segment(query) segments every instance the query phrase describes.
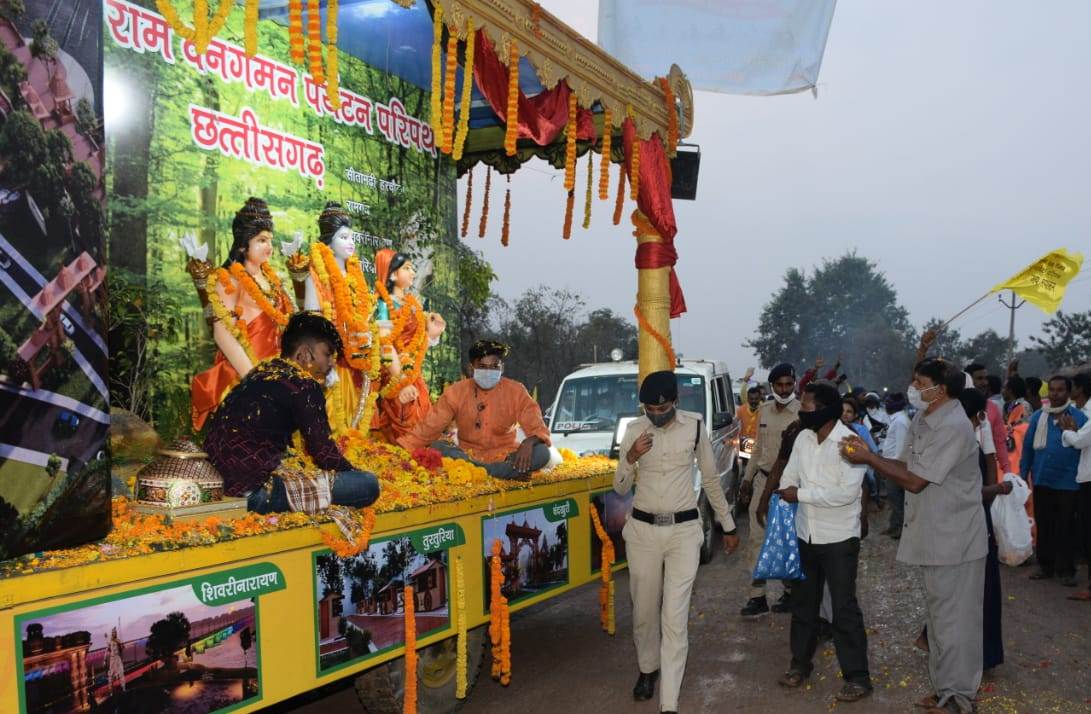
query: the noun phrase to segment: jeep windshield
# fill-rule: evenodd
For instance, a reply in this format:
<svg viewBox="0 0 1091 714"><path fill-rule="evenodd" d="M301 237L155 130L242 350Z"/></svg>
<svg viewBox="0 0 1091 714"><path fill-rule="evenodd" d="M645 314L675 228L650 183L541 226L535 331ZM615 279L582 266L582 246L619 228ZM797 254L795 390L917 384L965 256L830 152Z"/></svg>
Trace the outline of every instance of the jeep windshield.
<svg viewBox="0 0 1091 714"><path fill-rule="evenodd" d="M551 432L558 433L615 431L618 416L639 414L637 378L636 374L625 374L576 378L565 381L553 416ZM705 395L704 378L696 375L679 375L679 408L705 415Z"/></svg>

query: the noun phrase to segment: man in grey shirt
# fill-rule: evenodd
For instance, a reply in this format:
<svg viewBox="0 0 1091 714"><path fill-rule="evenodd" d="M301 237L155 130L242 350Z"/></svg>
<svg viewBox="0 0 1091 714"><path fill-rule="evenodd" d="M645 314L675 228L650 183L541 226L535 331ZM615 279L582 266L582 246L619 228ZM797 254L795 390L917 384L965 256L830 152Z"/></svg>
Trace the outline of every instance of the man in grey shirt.
<svg viewBox="0 0 1091 714"><path fill-rule="evenodd" d="M982 677L982 640L984 583L987 540L981 493L982 484L977 443L972 426L957 399L966 380L961 372L944 360L932 358L917 363L907 397L919 409L897 459L888 459L871 453L858 437L842 440L842 455L852 463L867 465L907 490L905 524L897 555L899 561L922 566L930 643L929 672L934 692L919 703L931 714L970 713Z"/></svg>

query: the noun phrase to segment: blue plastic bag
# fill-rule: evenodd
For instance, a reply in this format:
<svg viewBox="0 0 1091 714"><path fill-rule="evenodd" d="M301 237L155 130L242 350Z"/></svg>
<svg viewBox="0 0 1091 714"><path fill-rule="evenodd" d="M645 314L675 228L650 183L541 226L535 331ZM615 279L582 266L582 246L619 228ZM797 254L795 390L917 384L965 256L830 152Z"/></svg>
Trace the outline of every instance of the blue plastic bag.
<svg viewBox="0 0 1091 714"><path fill-rule="evenodd" d="M782 580L800 580L804 579L800 558L795 522L797 504L782 501L775 493L770 500L764 541L753 574L755 580L777 579Z"/></svg>

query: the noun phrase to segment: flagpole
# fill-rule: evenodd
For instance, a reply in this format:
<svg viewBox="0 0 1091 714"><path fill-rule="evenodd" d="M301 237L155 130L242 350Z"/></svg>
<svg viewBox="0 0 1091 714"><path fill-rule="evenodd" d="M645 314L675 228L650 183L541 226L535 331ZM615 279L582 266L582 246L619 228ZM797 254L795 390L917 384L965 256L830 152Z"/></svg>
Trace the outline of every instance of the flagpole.
<svg viewBox="0 0 1091 714"><path fill-rule="evenodd" d="M1000 303L1010 310L1007 365L1009 368L1012 363L1014 355L1014 330L1016 310L1027 302L1025 300L1018 301L1014 289L1011 292L1011 305L1004 301L1003 295L998 296Z"/></svg>

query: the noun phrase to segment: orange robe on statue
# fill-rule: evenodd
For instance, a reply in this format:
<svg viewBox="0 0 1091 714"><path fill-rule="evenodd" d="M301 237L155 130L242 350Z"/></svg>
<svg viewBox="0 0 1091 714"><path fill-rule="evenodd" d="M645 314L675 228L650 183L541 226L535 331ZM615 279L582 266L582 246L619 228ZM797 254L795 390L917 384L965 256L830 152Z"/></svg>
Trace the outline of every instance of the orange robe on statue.
<svg viewBox="0 0 1091 714"><path fill-rule="evenodd" d="M194 429L199 431L211 415L218 407L229 390L239 382L239 376L221 351L217 350L213 366L207 370L196 375L191 381L191 413ZM279 327L273 319L264 313L260 313L246 325L248 339L255 355L260 361L278 356L280 348L280 334Z"/></svg>

